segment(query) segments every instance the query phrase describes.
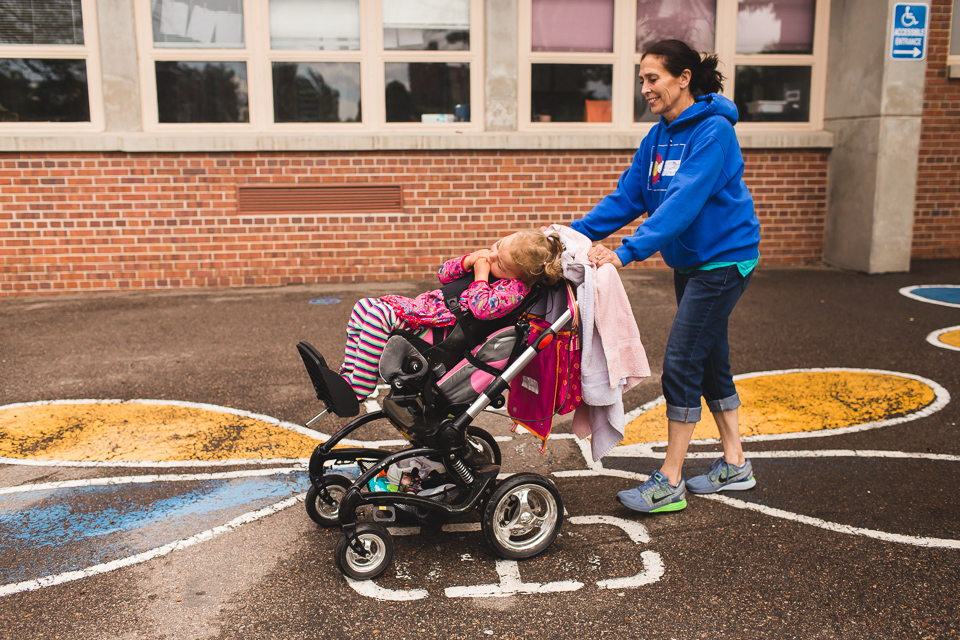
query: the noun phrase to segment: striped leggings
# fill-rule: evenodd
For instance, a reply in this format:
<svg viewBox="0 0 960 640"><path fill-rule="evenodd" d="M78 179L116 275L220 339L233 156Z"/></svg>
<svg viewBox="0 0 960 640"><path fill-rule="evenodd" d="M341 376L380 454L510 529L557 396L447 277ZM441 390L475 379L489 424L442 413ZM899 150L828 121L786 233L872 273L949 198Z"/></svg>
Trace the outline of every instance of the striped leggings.
<svg viewBox="0 0 960 640"><path fill-rule="evenodd" d="M347 323L347 339L343 364L338 372L350 385L361 400L372 394L376 387L379 375L379 361L391 332L398 329L402 329L419 333L419 331L396 315L393 309L376 298L364 298L357 302Z"/></svg>

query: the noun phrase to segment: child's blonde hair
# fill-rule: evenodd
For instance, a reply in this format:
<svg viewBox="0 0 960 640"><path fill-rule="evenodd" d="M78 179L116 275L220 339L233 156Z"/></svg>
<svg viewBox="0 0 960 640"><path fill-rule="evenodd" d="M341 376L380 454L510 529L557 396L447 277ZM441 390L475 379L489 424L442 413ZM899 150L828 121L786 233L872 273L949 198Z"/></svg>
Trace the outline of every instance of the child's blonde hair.
<svg viewBox="0 0 960 640"><path fill-rule="evenodd" d="M532 285L540 281L548 285L558 282L563 276L560 258L564 250L564 246L559 235L555 233L545 234L538 230L525 230L517 233L517 241L513 243L511 256L518 269L523 273L522 279L526 285Z"/></svg>

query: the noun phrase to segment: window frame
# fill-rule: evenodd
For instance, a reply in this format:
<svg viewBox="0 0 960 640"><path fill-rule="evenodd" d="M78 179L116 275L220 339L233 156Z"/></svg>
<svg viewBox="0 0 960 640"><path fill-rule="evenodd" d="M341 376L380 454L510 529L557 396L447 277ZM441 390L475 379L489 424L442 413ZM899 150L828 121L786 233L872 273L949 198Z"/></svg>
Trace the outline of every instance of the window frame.
<svg viewBox="0 0 960 640"><path fill-rule="evenodd" d="M199 128L211 133L326 134L339 133L352 134L391 133L482 132L484 124L484 45L483 0L470 0L470 49L430 51L402 50L384 50L383 45L382 8L381 0L359 0L360 24L360 50L309 50L271 49L268 0L243 0L244 46L240 48L205 48L155 47L153 41L151 0L136 0L135 15L139 60L142 123L144 131L152 133L196 133ZM246 63L249 118L247 123L159 123L155 65L159 61L221 61ZM275 122L272 71L273 62L355 62L360 64L361 119L360 123L296 122ZM471 121L452 123L387 123L385 99L385 64L389 62L435 62L466 63L470 65Z"/></svg>
<svg viewBox="0 0 960 640"><path fill-rule="evenodd" d="M83 59L86 65L87 85L90 115L90 122L0 122L0 134L28 134L91 133L104 131L105 123L96 0L81 0L84 45L14 45L0 44L0 58L39 59Z"/></svg>
<svg viewBox="0 0 960 640"><path fill-rule="evenodd" d="M636 0L614 0L613 53L577 52L532 52L532 0L519 0L518 65L518 131L526 133L543 133L585 129L597 132L633 131L638 133L650 130L654 123L633 121L635 70L642 55L636 51ZM739 130L759 133L772 132L801 132L823 130L830 0L815 0L813 45L811 54L736 54L737 36L738 0L717 0L715 53L719 56L719 69L725 75L723 95L732 100L735 94L736 66L802 66L811 68L810 109L809 120L802 122L742 122L737 125ZM531 115L532 65L537 63L572 64L613 64L612 121L607 123L565 122L532 122Z"/></svg>
<svg viewBox="0 0 960 640"><path fill-rule="evenodd" d="M953 34L955 26L960 20L960 0L953 0L951 6L951 14L947 30L948 39L947 56L947 65L949 69L948 77L952 78L956 78L960 77L960 42L953 42ZM957 50L955 54L950 54L953 49ZM960 32L960 26L958 26L958 32ZM927 38L929 38L929 29Z"/></svg>

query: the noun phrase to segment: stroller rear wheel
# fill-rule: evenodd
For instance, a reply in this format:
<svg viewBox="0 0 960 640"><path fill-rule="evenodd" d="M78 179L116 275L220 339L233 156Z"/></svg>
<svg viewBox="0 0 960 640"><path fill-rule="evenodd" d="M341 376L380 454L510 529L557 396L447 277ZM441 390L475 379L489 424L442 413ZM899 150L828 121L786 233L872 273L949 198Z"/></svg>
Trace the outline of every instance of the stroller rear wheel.
<svg viewBox="0 0 960 640"><path fill-rule="evenodd" d="M499 446L492 435L480 427L473 426L469 426L467 430L467 437L468 445L478 453L484 456L490 464L501 465L501 452Z"/></svg>
<svg viewBox="0 0 960 640"><path fill-rule="evenodd" d="M316 524L327 527L339 525L339 509L341 500L352 483L348 478L338 475L325 475L322 479L322 484L329 496L329 500L324 499L316 488L312 486L307 491L305 502L305 507L308 515Z"/></svg>
<svg viewBox="0 0 960 640"><path fill-rule="evenodd" d="M335 563L342 573L355 580L363 580L374 579L383 573L391 562L394 551L394 547L391 535L383 526L375 523L361 523L356 525L355 533L365 552L364 556L351 547L346 534L341 536L335 548Z"/></svg>
<svg viewBox="0 0 960 640"><path fill-rule="evenodd" d="M552 543L559 531L563 517L563 505L559 492L553 482L545 477L529 472L509 477L497 487L483 508L481 527L485 538L492 548L501 556L508 559L522 559L532 557L542 552Z"/></svg>

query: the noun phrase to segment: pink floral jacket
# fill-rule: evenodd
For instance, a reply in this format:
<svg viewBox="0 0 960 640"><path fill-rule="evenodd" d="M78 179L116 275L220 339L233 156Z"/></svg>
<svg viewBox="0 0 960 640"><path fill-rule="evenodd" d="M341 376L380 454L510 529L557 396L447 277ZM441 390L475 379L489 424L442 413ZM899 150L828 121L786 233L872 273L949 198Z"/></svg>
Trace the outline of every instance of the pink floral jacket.
<svg viewBox="0 0 960 640"><path fill-rule="evenodd" d="M488 320L502 317L517 308L530 291L530 287L517 279L503 279L490 284L483 281L472 282L460 297L461 308L469 310L474 317L481 320ZM447 326L456 323L456 318L446 307L443 301L441 289L436 289L422 294L413 299L395 295L384 296L379 299L388 305L405 321L418 327ZM469 273L463 266L464 256L449 260L443 264L438 274L441 284L445 285Z"/></svg>

